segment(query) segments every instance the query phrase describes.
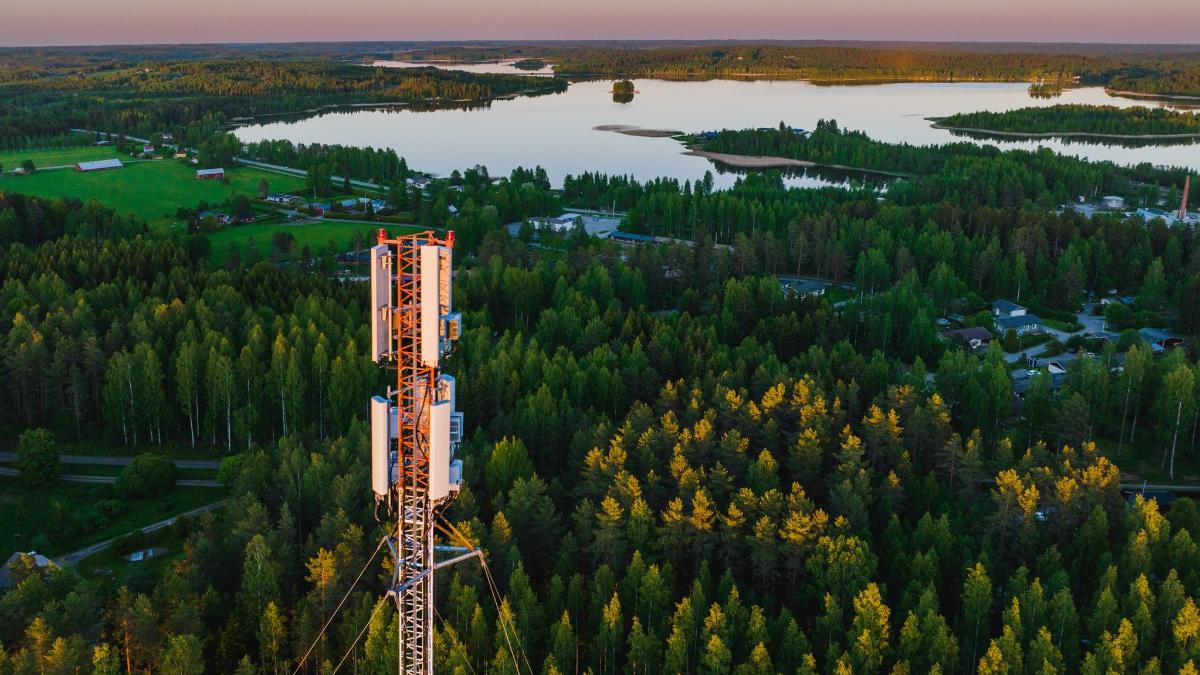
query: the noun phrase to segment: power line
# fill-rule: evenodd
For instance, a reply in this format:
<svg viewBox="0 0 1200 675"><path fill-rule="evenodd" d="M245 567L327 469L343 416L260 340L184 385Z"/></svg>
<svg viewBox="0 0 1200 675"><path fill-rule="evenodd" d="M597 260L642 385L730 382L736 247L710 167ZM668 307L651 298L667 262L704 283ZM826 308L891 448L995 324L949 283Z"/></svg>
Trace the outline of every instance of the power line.
<svg viewBox="0 0 1200 675"><path fill-rule="evenodd" d="M386 541L386 537L381 539L377 547L358 574L354 581L348 589L321 629L311 645L297 664L291 675L296 675L304 664L320 640L324 635L327 629L361 579L366 570L377 555Z"/></svg>
<svg viewBox="0 0 1200 675"><path fill-rule="evenodd" d="M497 621L504 633L505 639L511 654L513 650L508 638L508 632L504 625L504 617L501 608L501 597L485 559L481 555L479 559L497 612ZM532 667L526 655L518 632L513 624L513 633L523 660L530 673L537 673ZM513 652L514 664L518 673L520 672L520 665L516 660L516 656Z"/></svg>
<svg viewBox="0 0 1200 675"><path fill-rule="evenodd" d="M350 653L354 651L358 643L366 631L369 627L380 607L384 606L386 603L382 598L375 603L375 607L365 623L347 650L334 668L332 673L336 673L340 668L348 657Z"/></svg>
<svg viewBox="0 0 1200 675"><path fill-rule="evenodd" d="M461 640L457 639L457 633L456 631L454 643L457 645L467 667L470 671L472 675L476 675L476 671L471 662L470 656L466 653L465 648L462 644ZM445 625L449 625L447 621L440 614L435 605L434 607L434 612L436 617Z"/></svg>

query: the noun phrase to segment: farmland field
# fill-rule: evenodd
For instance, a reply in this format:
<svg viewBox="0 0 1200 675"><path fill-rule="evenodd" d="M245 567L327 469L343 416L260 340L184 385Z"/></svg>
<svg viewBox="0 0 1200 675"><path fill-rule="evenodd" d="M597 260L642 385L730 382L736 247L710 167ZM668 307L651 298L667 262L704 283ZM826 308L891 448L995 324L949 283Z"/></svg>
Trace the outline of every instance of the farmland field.
<svg viewBox="0 0 1200 675"><path fill-rule="evenodd" d="M131 161L125 156L120 154L111 146L89 146L70 148L59 148L27 151L23 150L0 152L0 166L6 171L11 171L19 166L26 159L32 160L36 168L71 165L83 161L113 158L119 158L123 161Z"/></svg>
<svg viewBox="0 0 1200 675"><path fill-rule="evenodd" d="M133 161L120 169L83 173L68 169L38 171L28 176L5 176L0 179L0 191L9 191L51 198L72 197L87 201L93 199L124 214L132 214L144 220L154 229L167 232L176 221L175 212L180 207L194 207L202 200L215 206L222 204L238 191L253 196L257 194L259 179L266 178L272 191L293 191L304 187L304 179L276 174L246 167L227 168L228 185L218 181L199 181L195 179L194 167L175 160ZM111 149L96 148L77 150L103 150L106 154L88 157L94 159L116 156ZM46 164L34 157L35 165ZM25 158L14 153L7 156ZM0 162L9 163L0 155Z"/></svg>

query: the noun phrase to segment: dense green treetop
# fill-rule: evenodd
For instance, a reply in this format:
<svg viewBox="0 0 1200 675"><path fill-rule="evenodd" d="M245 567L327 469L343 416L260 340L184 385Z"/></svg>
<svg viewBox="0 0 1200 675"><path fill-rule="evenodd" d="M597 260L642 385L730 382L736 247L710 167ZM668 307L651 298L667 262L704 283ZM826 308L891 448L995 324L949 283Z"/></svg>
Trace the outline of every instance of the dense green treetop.
<svg viewBox="0 0 1200 675"><path fill-rule="evenodd" d="M1001 112L984 111L969 113L960 113L937 120L939 124L949 127L993 131L1044 134L1064 133L1116 135L1200 134L1200 116L1191 112L1157 108L1104 106L1072 104L1044 107L1031 107Z"/></svg>

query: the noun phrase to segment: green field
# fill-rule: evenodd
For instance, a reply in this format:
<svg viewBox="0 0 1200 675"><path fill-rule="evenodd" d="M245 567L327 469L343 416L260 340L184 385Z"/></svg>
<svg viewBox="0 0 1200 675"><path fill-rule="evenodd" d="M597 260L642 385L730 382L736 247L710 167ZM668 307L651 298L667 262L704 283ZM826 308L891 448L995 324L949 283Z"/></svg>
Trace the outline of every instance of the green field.
<svg viewBox="0 0 1200 675"><path fill-rule="evenodd" d="M68 197L97 201L122 213L135 215L161 233L182 226L175 214L179 207L194 207L203 200L218 209L236 192L257 197L259 180L265 178L273 192L301 192L305 186L305 179L241 166L227 168L228 185L218 181L197 181L193 166L171 159L134 161L121 157L127 164L122 169L84 173L68 169L40 170L29 176L3 175L0 179L0 191L9 191L51 198ZM208 235L214 263L224 266L233 250L245 251L252 238L263 259L270 256L274 231L286 230L296 237L292 256L298 256L306 244L314 254L327 248L331 241L337 251L348 250L355 230L364 233L364 244L376 227L383 226L394 232L411 232L420 229L396 224L324 221L298 224L282 222L229 226ZM119 157L112 147L84 147L80 148L0 154L0 164L11 169L28 157L39 167L73 164L78 161Z"/></svg>
<svg viewBox="0 0 1200 675"><path fill-rule="evenodd" d="M34 162L35 168L44 167L73 165L82 161L112 158L116 157L128 162L127 156L118 154L112 146L81 146L83 147L27 151L16 151L0 152L0 165L7 172L19 167L22 161L29 159Z"/></svg>
<svg viewBox="0 0 1200 675"><path fill-rule="evenodd" d="M305 179L277 174L246 167L227 168L228 186L219 181L200 181L195 179L195 168L180 161L166 159L133 162L120 169L83 173L68 169L39 171L29 176L5 176L0 179L0 191L9 191L52 198L75 197L86 201L93 199L124 214L132 214L146 221L151 227L166 232L177 222L175 214L179 207L195 207L201 200L217 207L239 192L256 197L260 178L266 178L272 191L295 191L304 188ZM102 151L106 154L87 157L93 159L116 156L112 148L90 148L75 151ZM45 165L34 157L35 164Z"/></svg>
<svg viewBox="0 0 1200 675"><path fill-rule="evenodd" d="M49 488L39 489L28 488L19 478L0 477L0 510L6 517L0 520L0 555L6 556L15 550L27 551L33 548L46 555L55 556L113 537L221 499L224 491L208 488L175 488L163 496L149 499L131 499L125 501L125 511L102 527L81 537L67 541L51 541L43 536L54 528L51 516L56 502L69 512L100 501L114 498L112 487L108 485L61 483Z"/></svg>

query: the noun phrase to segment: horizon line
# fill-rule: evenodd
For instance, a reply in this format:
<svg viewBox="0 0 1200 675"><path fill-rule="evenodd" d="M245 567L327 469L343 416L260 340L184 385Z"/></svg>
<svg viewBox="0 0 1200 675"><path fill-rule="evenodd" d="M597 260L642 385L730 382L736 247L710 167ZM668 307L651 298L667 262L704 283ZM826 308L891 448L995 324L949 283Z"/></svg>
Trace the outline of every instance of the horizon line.
<svg viewBox="0 0 1200 675"><path fill-rule="evenodd" d="M799 46L815 43L848 43L866 45L884 45L907 44L915 45L1052 46L1193 48L1200 51L1200 42L1127 42L1062 40L925 40L837 38L723 38L704 37L698 38L495 38L413 39L401 38L350 40L314 40L310 39L220 42L216 41L76 43L0 44L0 50L23 49L73 49L127 47L198 47L205 46L238 47L300 45L382 45L401 43L414 44L552 44L561 45L607 43L721 43L748 45L778 43Z"/></svg>

